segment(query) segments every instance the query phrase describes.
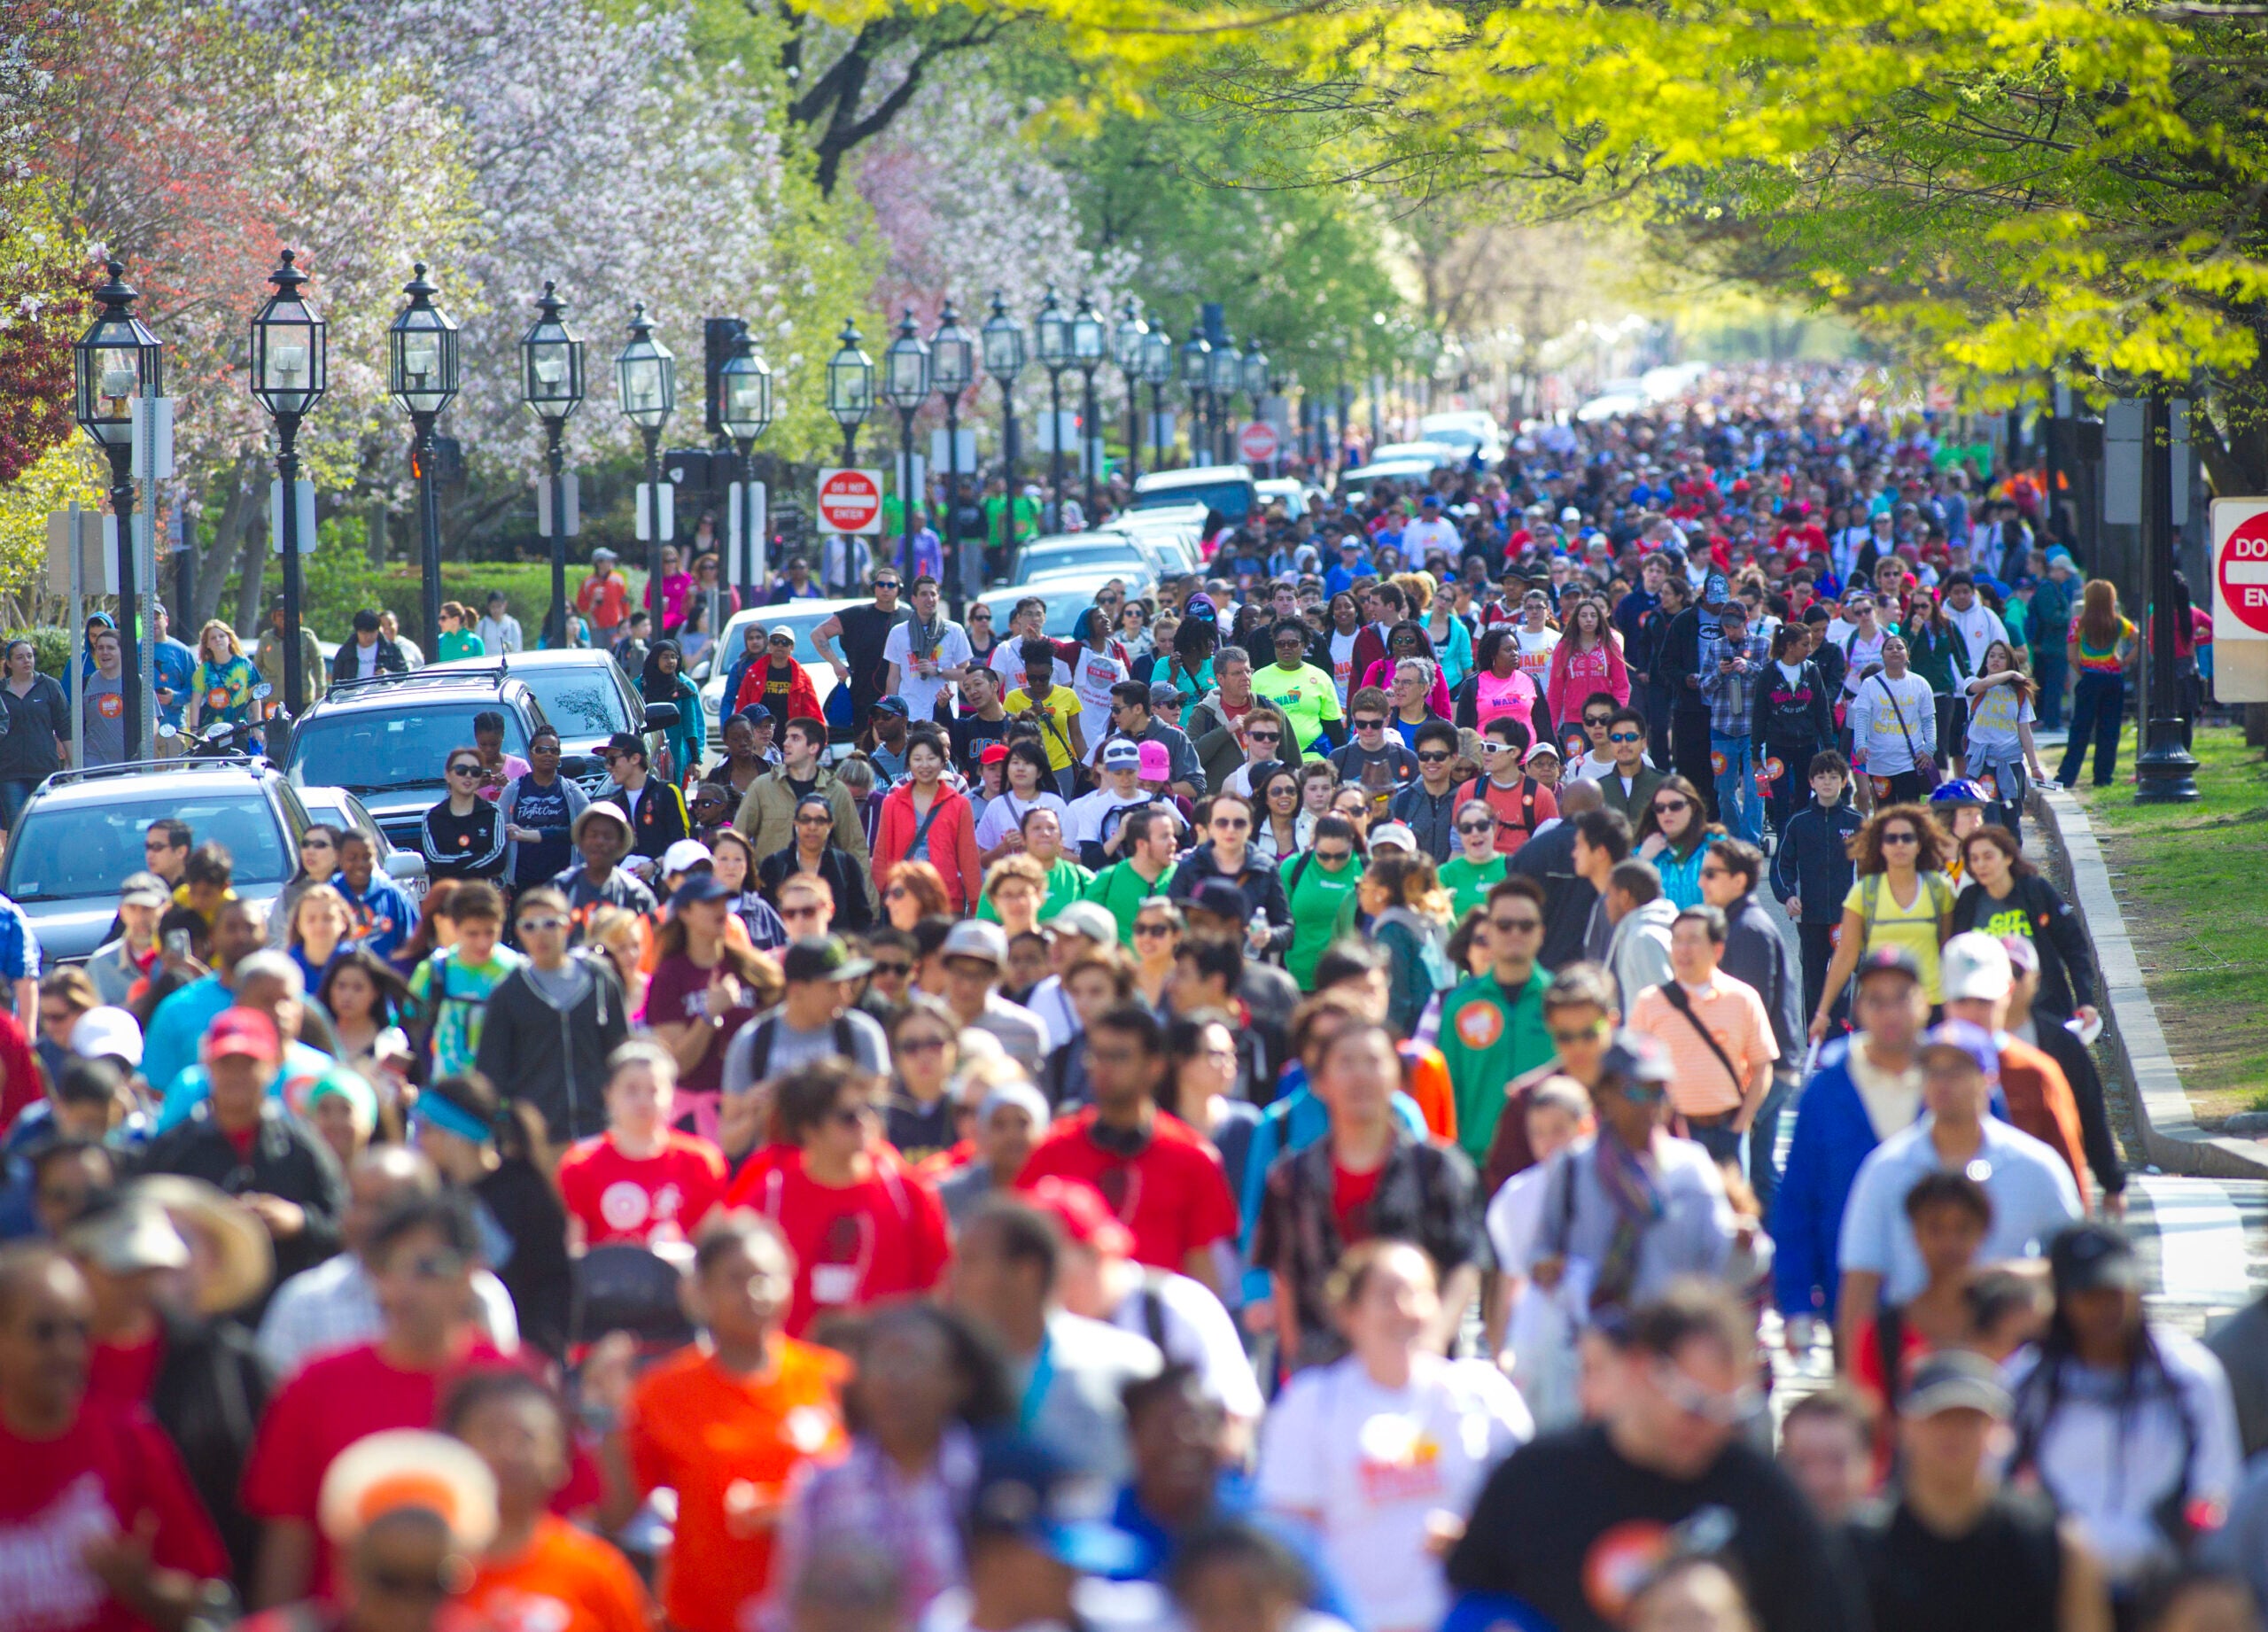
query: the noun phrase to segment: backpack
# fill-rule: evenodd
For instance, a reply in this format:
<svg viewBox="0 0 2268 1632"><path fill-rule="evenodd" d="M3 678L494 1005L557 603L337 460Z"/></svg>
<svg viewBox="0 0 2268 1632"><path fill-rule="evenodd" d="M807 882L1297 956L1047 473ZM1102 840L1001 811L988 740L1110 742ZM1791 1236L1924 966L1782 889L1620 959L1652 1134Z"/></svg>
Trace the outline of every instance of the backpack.
<svg viewBox="0 0 2268 1632"><path fill-rule="evenodd" d="M770 1064L781 1022L781 1015L774 1014L756 1023L751 1037L750 1070L752 1082L762 1082L771 1076ZM832 1037L835 1053L844 1059L855 1061L856 1032L847 1011L832 1022Z"/></svg>
<svg viewBox="0 0 2268 1632"><path fill-rule="evenodd" d="M1919 875L1925 891L1930 898L1934 914L1942 927L1952 916L1955 896L1951 883L1940 872L1922 872ZM1871 874L1861 880L1861 912L1870 935L1877 915L1884 874Z"/></svg>

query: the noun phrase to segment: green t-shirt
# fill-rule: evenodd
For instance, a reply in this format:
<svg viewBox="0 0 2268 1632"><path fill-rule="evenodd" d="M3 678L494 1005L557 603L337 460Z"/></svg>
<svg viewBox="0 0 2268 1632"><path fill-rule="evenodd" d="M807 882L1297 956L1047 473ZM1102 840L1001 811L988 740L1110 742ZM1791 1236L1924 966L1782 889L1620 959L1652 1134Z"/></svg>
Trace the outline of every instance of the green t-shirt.
<svg viewBox="0 0 2268 1632"><path fill-rule="evenodd" d="M1537 967L1525 987L1509 995L1490 970L1456 984L1442 998L1437 1044L1448 1065L1456 1110L1459 1145L1477 1165L1484 1162L1506 1101L1506 1087L1513 1079L1552 1060L1556 1053L1543 1022L1542 994L1550 983L1550 974Z"/></svg>
<svg viewBox="0 0 2268 1632"><path fill-rule="evenodd" d="M1084 890L1083 898L1105 905L1117 921L1122 944L1132 946L1134 926L1142 904L1152 898L1165 898L1169 893L1177 868L1169 864L1153 883L1145 881L1129 860L1121 860L1094 874Z"/></svg>
<svg viewBox="0 0 2268 1632"><path fill-rule="evenodd" d="M1295 741L1304 748L1312 745L1321 735L1321 723L1343 719L1335 682L1330 674L1305 663L1290 672L1275 664L1252 672L1251 687L1254 694L1282 712L1290 722Z"/></svg>
<svg viewBox="0 0 2268 1632"><path fill-rule="evenodd" d="M1039 921L1045 921L1073 902L1081 899L1093 875L1084 867L1066 857L1060 857L1047 871L1048 886L1037 915ZM975 916L983 921L998 922L998 914L989 896L981 897Z"/></svg>
<svg viewBox="0 0 2268 1632"><path fill-rule="evenodd" d="M1015 500L1013 522L1014 537L1016 541L1026 541L1039 536L1041 514L1039 501L1020 494ZM983 504L987 525L987 540L997 543L1000 536L1001 515L1006 501L1005 495L994 494L986 498Z"/></svg>
<svg viewBox="0 0 2268 1632"><path fill-rule="evenodd" d="M1461 852L1439 867L1438 875L1441 884L1450 894L1456 916L1460 921L1471 908L1485 906L1488 890L1506 876L1506 860L1501 854L1492 856L1487 861L1477 865L1470 861Z"/></svg>
<svg viewBox="0 0 2268 1632"><path fill-rule="evenodd" d="M1316 965L1339 931L1343 905L1353 898L1363 870L1351 856L1336 872L1328 869L1309 851L1285 859L1279 867L1288 897L1293 936L1285 955L1285 967L1302 991L1312 991Z"/></svg>

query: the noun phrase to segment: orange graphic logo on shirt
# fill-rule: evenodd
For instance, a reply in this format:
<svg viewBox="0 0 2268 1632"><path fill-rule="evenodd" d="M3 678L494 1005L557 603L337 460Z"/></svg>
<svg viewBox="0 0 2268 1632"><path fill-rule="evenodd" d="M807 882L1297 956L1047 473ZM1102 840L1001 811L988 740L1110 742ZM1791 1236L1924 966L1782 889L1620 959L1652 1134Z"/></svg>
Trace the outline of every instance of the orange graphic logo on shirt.
<svg viewBox="0 0 2268 1632"><path fill-rule="evenodd" d="M121 717L123 710L122 695L114 692L99 695L95 700L96 712L105 719L116 719Z"/></svg>
<svg viewBox="0 0 2268 1632"><path fill-rule="evenodd" d="M1713 773L1720 777L1723 774L1727 765L1727 757L1721 750L1713 750L1711 754L1711 763Z"/></svg>
<svg viewBox="0 0 2268 1632"><path fill-rule="evenodd" d="M1485 1000L1475 1000L1460 1010L1454 1022L1455 1033L1465 1046L1477 1051L1488 1049L1498 1041L1503 1032L1503 1017L1495 1006Z"/></svg>
<svg viewBox="0 0 2268 1632"><path fill-rule="evenodd" d="M1596 1616L1611 1625L1621 1626L1631 1597L1667 1556L1670 1544L1669 1528L1655 1519L1634 1519L1609 1527L1592 1543L1583 1559L1581 1577L1585 1596Z"/></svg>

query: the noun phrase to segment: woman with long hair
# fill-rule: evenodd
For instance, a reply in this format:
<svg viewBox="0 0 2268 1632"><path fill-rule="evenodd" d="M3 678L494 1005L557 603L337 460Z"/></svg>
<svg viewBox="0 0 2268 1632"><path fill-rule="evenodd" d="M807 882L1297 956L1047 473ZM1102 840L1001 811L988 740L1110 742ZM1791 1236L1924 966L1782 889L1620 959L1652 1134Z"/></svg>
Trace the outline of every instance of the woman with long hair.
<svg viewBox="0 0 2268 1632"><path fill-rule="evenodd" d="M1107 607L1098 603L1081 612L1076 626L1071 690L1081 704L1081 727L1086 742L1093 750L1108 733L1111 715L1111 688L1130 676L1130 665L1116 639L1112 612Z"/></svg>
<svg viewBox="0 0 2268 1632"><path fill-rule="evenodd" d="M1682 775L1670 774L1654 790L1635 831L1635 856L1654 865L1660 875L1663 895L1680 910L1703 904L1698 874L1710 841L1726 835L1724 827L1706 820L1706 809L1697 788Z"/></svg>
<svg viewBox="0 0 2268 1632"><path fill-rule="evenodd" d="M1924 992L1933 1007L1943 1001L1939 950L1950 935L1957 895L1939 868L1948 839L1928 805L1907 803L1879 806L1849 843L1856 875L1844 903L1840 934L1808 1033L1814 1041L1826 1037L1831 1011L1862 956L1875 946L1892 945L1911 952L1921 968Z"/></svg>
<svg viewBox="0 0 2268 1632"><path fill-rule="evenodd" d="M230 625L216 618L207 622L200 632L197 650L198 661L190 680L186 730L193 735L201 725L220 721L238 725L254 718L253 688L260 683L259 673Z"/></svg>
<svg viewBox="0 0 2268 1632"><path fill-rule="evenodd" d="M289 930L295 921L294 909L300 896L313 885L329 882L340 871L338 851L342 830L330 824L315 822L304 830L298 844L299 866L282 888L270 912L269 944L279 948L286 944Z"/></svg>
<svg viewBox="0 0 2268 1632"><path fill-rule="evenodd" d="M646 1006L648 978L642 968L645 943L644 919L631 909L610 905L594 908L585 921L584 944L606 957L622 985L628 1012L641 1014Z"/></svg>
<svg viewBox="0 0 2268 1632"><path fill-rule="evenodd" d="M1475 672L1456 703L1454 723L1482 733L1495 718L1511 717L1518 722L1532 740L1553 734L1541 692L1520 664L1520 650L1513 625L1496 624L1485 630L1480 644Z"/></svg>
<svg viewBox="0 0 2268 1632"><path fill-rule="evenodd" d="M1220 643L1217 622L1214 617L1192 615L1183 617L1174 633L1172 654L1153 680L1172 686L1192 697L1203 697L1215 685L1213 657Z"/></svg>
<svg viewBox="0 0 2268 1632"><path fill-rule="evenodd" d="M2031 1006L2038 1016L2058 1022L2076 1016L2090 1023L2100 1018L2094 1001L2098 987L2092 944L2072 907L2023 853L2015 835L2006 828L1988 824L1970 832L1961 842L1965 884L1955 901L1951 923L1952 935L1979 929L1997 936L2019 935L2031 941L2039 965L2039 983Z"/></svg>
<svg viewBox="0 0 2268 1632"><path fill-rule="evenodd" d="M1271 763L1260 775L1260 813L1251 841L1254 856L1276 864L1305 850L1312 838L1316 819L1301 806L1301 781L1297 767L1279 762Z"/></svg>
<svg viewBox="0 0 2268 1632"><path fill-rule="evenodd" d="M1145 1002L1154 1007L1163 1003L1166 988L1176 972L1177 954L1185 924L1179 906L1161 893L1145 898L1139 905L1132 933L1135 959L1134 981Z"/></svg>
<svg viewBox="0 0 2268 1632"><path fill-rule="evenodd" d="M1398 1036L1411 1037L1430 998L1455 984L1460 977L1446 950L1452 921L1449 895L1441 887L1432 857L1389 851L1371 856L1357 886L1359 910L1370 919L1370 933L1389 957L1390 979L1386 1019Z"/></svg>
<svg viewBox="0 0 2268 1632"><path fill-rule="evenodd" d="M333 958L313 991L327 1014L341 1050L340 1060L377 1080L383 1061L407 1058L411 1049L402 1022L413 1006L409 989L400 975L368 950L354 946Z"/></svg>
<svg viewBox="0 0 2268 1632"><path fill-rule="evenodd" d="M286 952L301 969L307 991L318 989L330 963L351 938L353 921L343 894L327 882L310 885L294 900L286 935Z"/></svg>
<svg viewBox="0 0 2268 1632"><path fill-rule="evenodd" d="M1262 1107L1254 1100L1269 1086L1251 1080L1259 1064L1250 1028L1239 1028L1234 1016L1217 1009L1204 1009L1174 1018L1168 1026L1165 1039L1168 1070L1161 1091L1161 1107L1181 1120L1216 1148L1234 1189L1239 1187Z"/></svg>
<svg viewBox="0 0 2268 1632"><path fill-rule="evenodd" d="M736 830L726 826L709 840L713 874L732 893L727 901L727 912L747 933L751 949L761 952L776 952L791 939L772 901L757 885L757 867L753 846ZM839 920L846 920L854 909L862 914L859 929L870 919L861 879L851 901L844 902L838 895Z"/></svg>
<svg viewBox="0 0 2268 1632"><path fill-rule="evenodd" d="M1346 706L1355 687L1353 649L1363 623L1360 604L1352 592L1341 591L1331 596L1327 607L1327 624L1332 672L1342 711Z"/></svg>
<svg viewBox="0 0 2268 1632"><path fill-rule="evenodd" d="M704 711L699 694L683 671L685 661L681 649L674 640L656 640L649 650L640 678L640 694L646 703L665 703L676 706L679 720L664 732L668 765L656 769L667 780L682 781L687 773L697 768L705 748Z"/></svg>
<svg viewBox="0 0 2268 1632"><path fill-rule="evenodd" d="M1431 667L1431 682L1424 699L1433 715L1446 719L1453 705L1433 642L1423 624L1410 618L1395 623L1387 633L1387 656L1369 664L1361 685L1392 691L1400 663L1411 658L1424 658Z"/></svg>
<svg viewBox="0 0 2268 1632"><path fill-rule="evenodd" d="M1056 780L1045 747L1038 742L1025 736L1009 744L1003 767L1004 785L1001 793L989 801L974 830L979 861L986 867L1004 856L1022 851L1021 826L1024 815L1037 807L1053 811L1066 828L1070 826L1067 803L1056 788Z"/></svg>
<svg viewBox="0 0 2268 1632"><path fill-rule="evenodd" d="M678 1067L677 1123L706 1139L716 1139L725 1053L742 1026L778 999L782 985L774 962L733 944L726 933L732 892L711 871L697 868L680 884L656 937L657 957L640 1016L655 1041L670 1051Z"/></svg>
<svg viewBox="0 0 2268 1632"><path fill-rule="evenodd" d="M1285 955L1285 968L1303 992L1313 989L1315 966L1340 931L1344 905L1359 887L1365 854L1362 828L1335 811L1314 821L1310 845L1280 862L1279 867L1293 927L1292 939Z"/></svg>
<svg viewBox="0 0 2268 1632"><path fill-rule="evenodd" d="M834 926L850 932L864 930L872 921L864 870L855 857L833 843L834 811L826 796L816 791L799 797L793 811L793 842L761 860L753 879L775 911L780 904L780 888L792 876L816 876L827 882L836 904Z"/></svg>
<svg viewBox="0 0 2268 1632"><path fill-rule="evenodd" d="M1758 764L1765 771L1776 763L1779 769L1771 778L1768 811L1774 833L1784 834L1789 820L1803 805L1808 789L1808 767L1815 755L1836 746L1832 690L1816 663L1808 655L1814 625L1783 622L1771 636L1771 664L1756 682L1751 732L1760 749Z"/></svg>
<svg viewBox="0 0 2268 1632"><path fill-rule="evenodd" d="M908 733L906 753L907 781L891 789L884 800L873 859L874 878L887 888L894 869L905 860L925 860L934 867L944 889L949 910L957 914L973 911L983 874L971 807L966 796L944 778L950 759L943 732L925 724Z"/></svg>
<svg viewBox="0 0 2268 1632"><path fill-rule="evenodd" d="M419 918L413 934L392 954L392 960L401 971L414 970L430 956L454 944L456 937L454 920L450 917L448 904L459 883L455 878L447 876L432 880L419 905Z"/></svg>
<svg viewBox="0 0 2268 1632"><path fill-rule="evenodd" d="M1437 593L1427 593L1422 603L1422 626L1439 660L1446 689L1453 697L1475 669L1475 651L1472 633L1464 619L1457 615L1454 589L1444 589ZM1423 579L1429 575L1412 575Z"/></svg>
<svg viewBox="0 0 2268 1632"><path fill-rule="evenodd" d="M2092 742L2095 752L2094 785L2109 787L2116 777L2118 740L2123 722L2127 672L2133 664L2137 647L2135 626L2121 613L2116 585L2099 578L2085 584L2081 608L2069 632L2070 664L2077 675L2067 748L2057 779L2065 788L2076 786ZM2043 630L2040 639L2052 638Z"/></svg>
<svg viewBox="0 0 2268 1632"><path fill-rule="evenodd" d="M1898 628L1907 645L1908 669L1929 685L1935 697L1935 731L1938 756L1949 762L1953 777L1966 777L1964 724L1967 715L1967 686L1972 673L1966 637L1946 616L1942 603L1926 589L1917 587L1910 595Z"/></svg>
<svg viewBox="0 0 2268 1632"><path fill-rule="evenodd" d="M2047 780L2032 734L2038 689L2019 651L2008 641L1995 639L1987 645L1974 678L1966 682L1969 713L1967 748L1972 773L1997 799L1989 808L1994 820L2021 837L2021 812L2026 797L2025 771L2042 783Z"/></svg>
<svg viewBox="0 0 2268 1632"><path fill-rule="evenodd" d="M882 1135L908 1162L919 1163L950 1148L958 1139L957 1108L950 1091L958 1062L959 1023L952 1013L936 999L914 993L906 1003L893 1009L885 1026L891 1065L890 1080L882 1109Z"/></svg>
<svg viewBox="0 0 2268 1632"><path fill-rule="evenodd" d="M1632 682L1605 602L1584 596L1562 608L1564 633L1551 653L1546 694L1548 709L1556 728L1580 722L1585 699L1603 690L1613 696L1619 707L1629 703Z"/></svg>
<svg viewBox="0 0 2268 1632"><path fill-rule="evenodd" d="M36 649L30 639L10 639L0 650L5 675L0 677L0 828L12 827L13 821L41 781L69 764L72 744L71 705L58 680L36 669Z"/></svg>

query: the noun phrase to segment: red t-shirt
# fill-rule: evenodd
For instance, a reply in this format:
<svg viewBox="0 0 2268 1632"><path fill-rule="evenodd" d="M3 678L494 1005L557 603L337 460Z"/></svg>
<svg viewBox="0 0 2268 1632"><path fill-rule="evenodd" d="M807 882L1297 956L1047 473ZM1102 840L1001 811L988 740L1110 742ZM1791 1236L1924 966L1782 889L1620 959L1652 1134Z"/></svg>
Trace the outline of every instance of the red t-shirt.
<svg viewBox="0 0 2268 1632"><path fill-rule="evenodd" d="M562 1157L557 1179L567 1213L582 1222L588 1247L617 1244L647 1245L653 1241L688 1240L724 1194L727 1170L721 1152L711 1140L671 1130L663 1148L653 1156L635 1160L622 1154L610 1132L578 1142Z"/></svg>
<svg viewBox="0 0 2268 1632"><path fill-rule="evenodd" d="M103 1400L122 1409L146 1404L165 1354L165 1333L160 1326L142 1342L131 1344L97 1343L91 1348L88 1387L90 1397Z"/></svg>
<svg viewBox="0 0 2268 1632"><path fill-rule="evenodd" d="M384 1358L376 1343L362 1344L311 1360L272 1397L256 1433L243 1480L243 1506L261 1519L294 1519L315 1525L322 1480L337 1454L367 1434L393 1428L431 1428L447 1389L470 1372L515 1368L517 1363L478 1338L458 1361L437 1372L403 1370ZM570 1510L597 1499L597 1470L579 1449L569 1486L554 1500L554 1508ZM333 1583L334 1551L318 1530L308 1597L328 1597Z"/></svg>
<svg viewBox="0 0 2268 1632"><path fill-rule="evenodd" d="M1237 1233L1239 1216L1216 1152L1188 1125L1163 1111L1155 1114L1151 1138L1139 1152L1129 1158L1103 1148L1090 1134L1099 1112L1091 1107L1058 1121L1037 1146L1017 1179L1019 1187L1028 1187L1047 1175L1093 1184L1135 1236L1135 1259L1156 1268L1182 1271L1191 1252Z"/></svg>
<svg viewBox="0 0 2268 1632"><path fill-rule="evenodd" d="M789 1337L802 1337L820 1313L853 1309L888 1297L927 1291L936 1285L951 1254L946 1216L934 1191L887 1148L873 1151L869 1177L843 1187L824 1185L809 1177L800 1151L774 1162L740 1199L779 1224L794 1253L796 1268L793 1294L784 1329Z"/></svg>
<svg viewBox="0 0 2268 1632"><path fill-rule="evenodd" d="M1343 1244L1350 1247L1371 1238L1370 1206L1378 1187L1383 1167L1359 1173L1352 1172L1334 1162L1332 1203L1335 1220Z"/></svg>
<svg viewBox="0 0 2268 1632"><path fill-rule="evenodd" d="M81 1558L83 1544L97 1538L131 1533L145 1516L156 1521L151 1547L155 1564L206 1578L226 1577L230 1562L171 1442L147 1414L89 1398L71 1426L52 1440L27 1440L0 1428L0 1632L137 1632L145 1623L114 1599Z"/></svg>

